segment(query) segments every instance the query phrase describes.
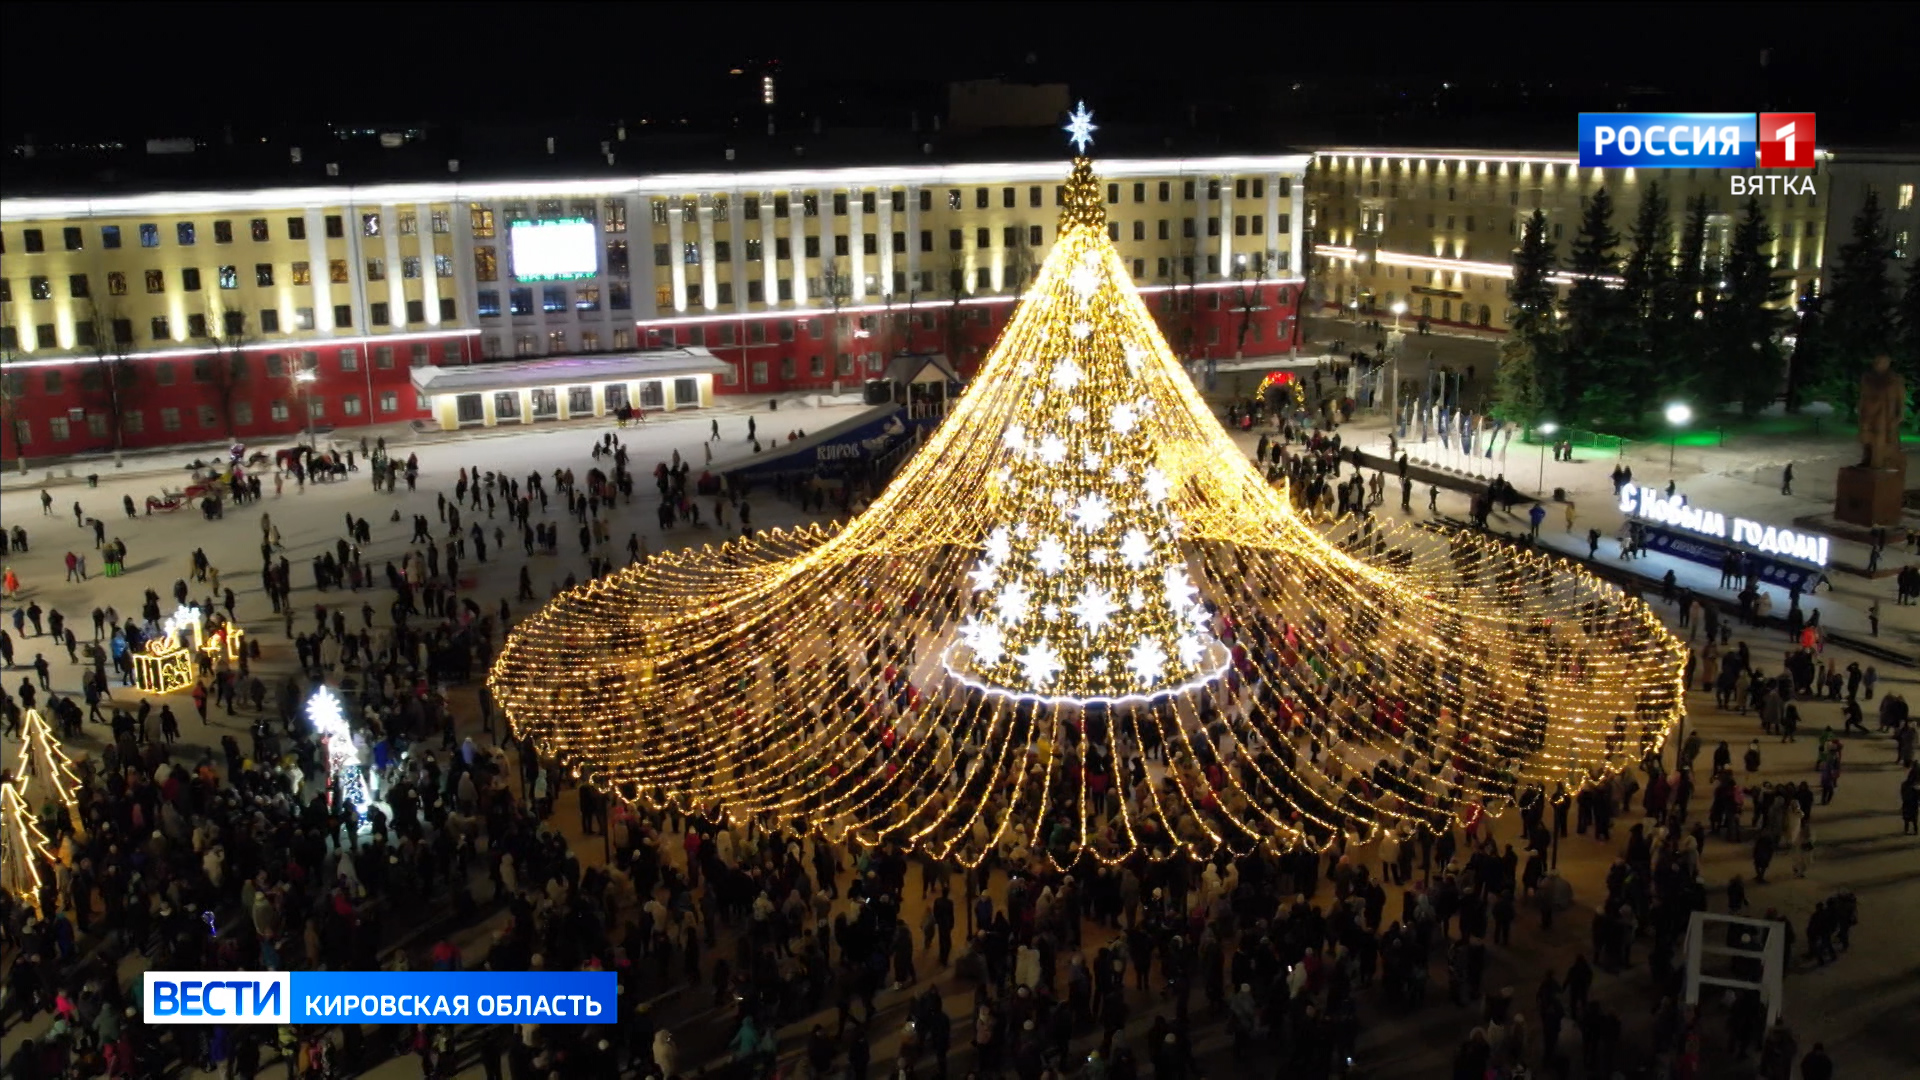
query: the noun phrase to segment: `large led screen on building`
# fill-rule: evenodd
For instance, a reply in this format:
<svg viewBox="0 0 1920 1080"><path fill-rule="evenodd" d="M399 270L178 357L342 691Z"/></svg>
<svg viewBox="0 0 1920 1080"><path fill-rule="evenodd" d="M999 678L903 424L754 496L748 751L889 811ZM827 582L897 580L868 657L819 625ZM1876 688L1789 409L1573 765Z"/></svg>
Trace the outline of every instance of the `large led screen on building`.
<svg viewBox="0 0 1920 1080"><path fill-rule="evenodd" d="M583 218L516 220L509 225L513 277L519 281L565 280L592 277L597 273L597 245L594 224Z"/></svg>

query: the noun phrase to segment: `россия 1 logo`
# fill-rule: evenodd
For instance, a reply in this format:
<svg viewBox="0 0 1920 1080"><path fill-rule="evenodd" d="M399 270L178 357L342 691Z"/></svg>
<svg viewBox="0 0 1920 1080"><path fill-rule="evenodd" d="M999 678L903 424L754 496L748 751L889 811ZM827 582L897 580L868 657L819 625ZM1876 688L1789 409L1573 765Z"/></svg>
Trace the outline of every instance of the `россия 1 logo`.
<svg viewBox="0 0 1920 1080"><path fill-rule="evenodd" d="M1579 150L1581 167L1626 168L1815 168L1813 113L1584 113L1579 115Z"/></svg>

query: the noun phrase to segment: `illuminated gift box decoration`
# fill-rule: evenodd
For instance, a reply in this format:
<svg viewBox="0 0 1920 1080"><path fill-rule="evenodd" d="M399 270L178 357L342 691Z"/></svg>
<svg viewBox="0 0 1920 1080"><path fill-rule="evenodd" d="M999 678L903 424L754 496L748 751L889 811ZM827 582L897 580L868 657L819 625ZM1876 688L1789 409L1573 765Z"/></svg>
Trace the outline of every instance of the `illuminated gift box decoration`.
<svg viewBox="0 0 1920 1080"><path fill-rule="evenodd" d="M193 686L196 675L193 659L194 653L203 653L211 659L238 662L242 654L244 631L230 622L220 622L209 632L204 614L195 606L183 606L170 615L163 625L161 635L148 643L145 652L134 654L136 686L146 693L171 693Z"/></svg>

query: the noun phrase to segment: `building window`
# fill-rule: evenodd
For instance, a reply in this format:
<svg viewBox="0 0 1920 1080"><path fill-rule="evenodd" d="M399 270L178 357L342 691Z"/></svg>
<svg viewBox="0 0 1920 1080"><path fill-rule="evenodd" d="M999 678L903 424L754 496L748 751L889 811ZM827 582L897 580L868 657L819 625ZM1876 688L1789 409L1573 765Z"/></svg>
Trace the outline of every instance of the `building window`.
<svg viewBox="0 0 1920 1080"><path fill-rule="evenodd" d="M111 323L112 339L116 345L131 345L134 341L132 320L128 318L114 318Z"/></svg>
<svg viewBox="0 0 1920 1080"><path fill-rule="evenodd" d="M305 218L291 215L287 220L288 238L292 240L305 240L307 236Z"/></svg>
<svg viewBox="0 0 1920 1080"><path fill-rule="evenodd" d="M835 216L846 216L848 211L848 197L846 193L836 193L832 196L833 204L833 211Z"/></svg>
<svg viewBox="0 0 1920 1080"><path fill-rule="evenodd" d="M368 258L366 262L366 279L371 282L384 281L386 276L384 258Z"/></svg>
<svg viewBox="0 0 1920 1080"><path fill-rule="evenodd" d="M228 220L215 220L214 225L214 240L216 244L229 244L233 242L233 235L232 222Z"/></svg>
<svg viewBox="0 0 1920 1080"><path fill-rule="evenodd" d="M272 263L260 263L255 266L256 285L263 288L272 286L274 282L274 269Z"/></svg>
<svg viewBox="0 0 1920 1080"><path fill-rule="evenodd" d="M444 279L454 277L453 256L446 254L435 254L434 259L436 270L436 277Z"/></svg>
<svg viewBox="0 0 1920 1080"><path fill-rule="evenodd" d="M184 291L201 291L201 280L199 268L183 268L181 272Z"/></svg>
<svg viewBox="0 0 1920 1080"><path fill-rule="evenodd" d="M489 282L498 280L497 248L487 245L474 247L474 267L476 280Z"/></svg>
<svg viewBox="0 0 1920 1080"><path fill-rule="evenodd" d="M51 300L50 278L43 275L36 275L29 278L29 288L31 300Z"/></svg>
<svg viewBox="0 0 1920 1080"><path fill-rule="evenodd" d="M340 372L357 372L359 368L359 354L356 348L347 348L339 351L338 356Z"/></svg>
<svg viewBox="0 0 1920 1080"><path fill-rule="evenodd" d="M237 267L232 265L223 265L218 268L219 288L229 290L238 288L238 278Z"/></svg>
<svg viewBox="0 0 1920 1080"><path fill-rule="evenodd" d="M567 332L563 330L558 330L548 333L548 354L567 352L568 348L568 341Z"/></svg>
<svg viewBox="0 0 1920 1080"><path fill-rule="evenodd" d="M165 281L164 272L160 270L146 270L145 275L146 291L150 294L165 293Z"/></svg>
<svg viewBox="0 0 1920 1080"><path fill-rule="evenodd" d="M69 226L63 228L63 240L66 251L78 251L83 249L83 230L79 227Z"/></svg>
<svg viewBox="0 0 1920 1080"><path fill-rule="evenodd" d="M567 310L567 287L550 285L543 288L542 305L544 311L550 313L562 312Z"/></svg>
<svg viewBox="0 0 1920 1080"><path fill-rule="evenodd" d="M398 412L398 394L393 391L385 391L380 394L379 405L379 411L386 413Z"/></svg>
<svg viewBox="0 0 1920 1080"><path fill-rule="evenodd" d="M435 210L431 212L432 232L438 235L450 234L451 230L450 219L450 212L443 210Z"/></svg>
<svg viewBox="0 0 1920 1080"><path fill-rule="evenodd" d="M819 198L817 193L805 193L803 197L803 217L814 218L819 216Z"/></svg>
<svg viewBox="0 0 1920 1080"><path fill-rule="evenodd" d="M379 213L362 213L362 235L366 237L377 237L381 235L381 219Z"/></svg>
<svg viewBox="0 0 1920 1080"><path fill-rule="evenodd" d="M298 286L311 284L311 272L309 262L297 261L291 264L291 278L292 284Z"/></svg>
<svg viewBox="0 0 1920 1080"><path fill-rule="evenodd" d="M336 304L333 309L333 322L336 329L346 329L353 327L352 310L351 305L345 304Z"/></svg>
<svg viewBox="0 0 1920 1080"><path fill-rule="evenodd" d="M811 259L820 258L820 238L816 236L806 236L804 240L804 257Z"/></svg>
<svg viewBox="0 0 1920 1080"><path fill-rule="evenodd" d="M369 326L378 327L390 326L390 305L386 302L375 302L369 304Z"/></svg>
<svg viewBox="0 0 1920 1080"><path fill-rule="evenodd" d="M316 325L315 313L313 307L295 307L295 329L301 331L313 331Z"/></svg>
<svg viewBox="0 0 1920 1080"><path fill-rule="evenodd" d="M688 242L683 245L683 263L690 266L699 265L701 261L699 245L695 242Z"/></svg>
<svg viewBox="0 0 1920 1080"><path fill-rule="evenodd" d="M630 271L628 245L625 239L614 239L606 242L606 258L607 272L609 276L622 277L628 276Z"/></svg>
<svg viewBox="0 0 1920 1080"><path fill-rule="evenodd" d="M120 227L116 225L101 226L101 233L102 247L106 249L119 249L121 245L121 236Z"/></svg>
<svg viewBox="0 0 1920 1080"><path fill-rule="evenodd" d="M334 284L350 284L350 276L347 259L334 259L329 261L329 281Z"/></svg>
<svg viewBox="0 0 1920 1080"><path fill-rule="evenodd" d="M188 337L194 339L208 338L208 317L204 314L191 314L187 316L188 322Z"/></svg>
<svg viewBox="0 0 1920 1080"><path fill-rule="evenodd" d="M342 215L326 215L323 222L324 228L324 235L328 238L344 238L344 220Z"/></svg>
<svg viewBox="0 0 1920 1080"><path fill-rule="evenodd" d="M403 279L414 280L420 278L422 269L420 257L416 256L403 256Z"/></svg>
<svg viewBox="0 0 1920 1080"><path fill-rule="evenodd" d="M495 237L494 211L476 203L470 205L470 215L472 234L475 238L486 239Z"/></svg>
<svg viewBox="0 0 1920 1080"><path fill-rule="evenodd" d="M195 225L191 222L178 222L176 226L177 243L181 246L193 246L196 241Z"/></svg>
<svg viewBox="0 0 1920 1080"><path fill-rule="evenodd" d="M486 318L498 317L501 313L500 302L500 294L497 289L478 290L477 297L477 313L479 317Z"/></svg>
<svg viewBox="0 0 1920 1080"><path fill-rule="evenodd" d="M160 242L159 226L154 223L142 223L139 227L142 248L155 248L159 246Z"/></svg>
<svg viewBox="0 0 1920 1080"><path fill-rule="evenodd" d="M627 231L626 205L623 199L609 199L604 200L602 212L603 228L604 233L623 233Z"/></svg>
<svg viewBox="0 0 1920 1080"><path fill-rule="evenodd" d="M357 395L345 395L342 400L342 410L345 416L359 416L361 412L361 401Z"/></svg>
<svg viewBox="0 0 1920 1080"><path fill-rule="evenodd" d="M167 316L153 316L150 321L151 339L157 342L171 340L169 321Z"/></svg>
<svg viewBox="0 0 1920 1080"><path fill-rule="evenodd" d="M630 284L624 282L610 282L607 287L609 309L617 311L627 311L632 309L632 296Z"/></svg>
<svg viewBox="0 0 1920 1080"><path fill-rule="evenodd" d="M576 289L575 300L575 310L582 312L594 312L600 310L600 291L598 287L590 286L583 286Z"/></svg>
<svg viewBox="0 0 1920 1080"><path fill-rule="evenodd" d="M531 287L514 287L509 290L509 311L512 316L529 316L533 314L533 296Z"/></svg>

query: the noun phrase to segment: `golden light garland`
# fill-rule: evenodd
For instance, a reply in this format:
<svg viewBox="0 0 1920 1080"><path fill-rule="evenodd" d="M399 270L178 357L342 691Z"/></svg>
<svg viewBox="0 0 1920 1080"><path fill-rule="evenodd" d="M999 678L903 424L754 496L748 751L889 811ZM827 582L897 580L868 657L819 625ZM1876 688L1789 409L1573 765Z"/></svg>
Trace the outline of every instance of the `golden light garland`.
<svg viewBox="0 0 1920 1080"><path fill-rule="evenodd" d="M1074 162L1058 239L1022 303L955 410L868 510L846 526L812 526L666 554L564 594L512 633L489 678L518 735L630 800L772 817L784 825L873 842L886 838L972 865L996 847L1063 865L1077 858L1168 857L1370 838L1380 829L1505 808L1525 784L1581 786L1658 746L1682 706L1683 649L1644 605L1575 566L1479 537L1341 522L1323 535L1265 480L1216 422L1162 338L1107 238L1100 186L1086 158Z"/></svg>
<svg viewBox="0 0 1920 1080"><path fill-rule="evenodd" d="M0 783L0 888L38 911L44 879L41 868L43 864L50 867L55 862L48 840L15 782Z"/></svg>
<svg viewBox="0 0 1920 1080"><path fill-rule="evenodd" d="M240 658L244 631L229 620L220 621L211 634L207 633L206 616L196 606L182 606L166 619L162 633L147 643L145 651L135 653L133 659L136 688L149 693L169 693L186 689L197 680L193 655L204 652L213 662L237 662ZM190 630L191 642L186 639Z"/></svg>
<svg viewBox="0 0 1920 1080"><path fill-rule="evenodd" d="M77 799L82 781L40 710L30 708L23 713L21 742L8 781L0 786L0 863L4 869L0 887L37 907L42 881L41 864L52 867L58 860L37 819L35 804L55 803L64 809L76 834L85 836Z"/></svg>

